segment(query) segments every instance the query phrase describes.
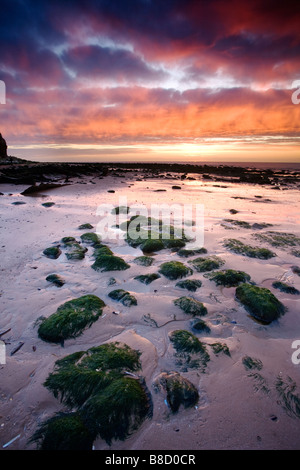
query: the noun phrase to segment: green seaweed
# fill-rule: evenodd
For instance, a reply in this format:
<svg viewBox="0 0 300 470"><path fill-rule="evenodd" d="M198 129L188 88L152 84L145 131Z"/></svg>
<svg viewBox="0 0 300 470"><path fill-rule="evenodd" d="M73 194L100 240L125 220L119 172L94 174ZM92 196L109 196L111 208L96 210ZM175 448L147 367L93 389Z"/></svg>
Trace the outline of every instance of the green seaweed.
<svg viewBox="0 0 300 470"><path fill-rule="evenodd" d="M159 273L161 274L168 278L170 280L176 280L187 276L193 274L193 270L190 268L184 265L183 263L175 261L169 261L171 262L166 262L161 265L160 264Z"/></svg>
<svg viewBox="0 0 300 470"><path fill-rule="evenodd" d="M182 257L186 257L193 256L197 254L205 254L207 253L207 249L203 247L202 248L196 249L185 249L183 248L178 251L177 254Z"/></svg>
<svg viewBox="0 0 300 470"><path fill-rule="evenodd" d="M83 234L80 237L82 241L83 242L90 245L95 246L101 243L101 239L96 233L92 232L87 232Z"/></svg>
<svg viewBox="0 0 300 470"><path fill-rule="evenodd" d="M29 441L29 443L36 443L39 450L48 451L69 451L92 450L92 444L96 437L86 426L79 412L62 413L61 412L43 422L36 431Z"/></svg>
<svg viewBox="0 0 300 470"><path fill-rule="evenodd" d="M113 214L117 214L115 215L122 214L128 214L130 212L130 208L126 206L118 206L114 208L113 208L111 212Z"/></svg>
<svg viewBox="0 0 300 470"><path fill-rule="evenodd" d="M217 286L218 285L221 285L225 287L235 287L242 283L244 283L250 281L250 275L242 271L238 271L230 269L226 270L218 271L215 271L211 273L206 273L204 276L209 278L210 280L215 282Z"/></svg>
<svg viewBox="0 0 300 470"><path fill-rule="evenodd" d="M117 289L112 291L107 295L112 299L121 302L124 306L129 307L133 305L137 305L137 300L133 295L126 291L122 289Z"/></svg>
<svg viewBox="0 0 300 470"><path fill-rule="evenodd" d="M244 356L242 359L242 362L246 370L250 370L254 369L261 370L263 366L262 361L259 359L248 356Z"/></svg>
<svg viewBox="0 0 300 470"><path fill-rule="evenodd" d="M125 262L122 258L114 255L110 255L104 254L105 255L98 256L96 257L95 262L91 266L94 270L103 272L108 271L121 271L130 268L130 265Z"/></svg>
<svg viewBox="0 0 300 470"><path fill-rule="evenodd" d="M300 291L294 287L280 281L275 281L272 283L272 287L275 287L273 288L278 289L283 292L286 293L294 295L299 295L300 293Z"/></svg>
<svg viewBox="0 0 300 470"><path fill-rule="evenodd" d="M233 225L235 225L243 228L250 229L252 228L252 225L249 223L245 221L243 221L232 219L225 219L225 221Z"/></svg>
<svg viewBox="0 0 300 470"><path fill-rule="evenodd" d="M84 330L92 325L102 314L105 304L101 299L94 295L86 295L66 302L59 307L56 312L51 315L47 318L42 318L38 330L38 334L41 339L48 342L61 343L66 339L78 337Z"/></svg>
<svg viewBox="0 0 300 470"><path fill-rule="evenodd" d="M193 330L198 333L210 333L211 331L210 327L207 325L205 321L199 318L195 318L191 320L190 325Z"/></svg>
<svg viewBox="0 0 300 470"><path fill-rule="evenodd" d="M211 256L209 257L205 257L201 258L201 257L191 260L188 261L193 267L196 271L201 272L206 272L211 271L218 268L223 265L226 262L219 257L215 256Z"/></svg>
<svg viewBox="0 0 300 470"><path fill-rule="evenodd" d="M139 351L131 349L128 345L116 342L101 345L85 351L79 351L56 361L54 371L50 374L43 385L66 406L74 411L80 419L79 426L74 425L74 443L82 434L82 422L88 432L83 434L89 442L89 435L93 441L98 435L110 445L113 439L125 440L147 417L152 417L152 402L150 394L147 390L144 379L133 373L141 369L140 355ZM59 443L60 429L54 429L54 441ZM42 439L46 433L42 433Z"/></svg>
<svg viewBox="0 0 300 470"><path fill-rule="evenodd" d="M282 376L278 375L276 382L276 389L279 395L282 400L282 405L285 410L289 416L296 418L300 418L300 395L295 393L297 388L296 382L290 377L288 375L285 381Z"/></svg>
<svg viewBox="0 0 300 470"><path fill-rule="evenodd" d="M237 254L239 254L253 258L264 259L269 259L275 256L276 256L276 254L268 249L266 248L255 247L248 245L245 244L239 240L235 239L229 239L224 242L224 246L231 251Z"/></svg>
<svg viewBox="0 0 300 470"><path fill-rule="evenodd" d="M266 233L253 234L253 236L257 239L261 241L266 242L275 247L279 247L283 248L287 246L299 246L300 244L300 237L292 233L282 232L270 231L264 232Z"/></svg>
<svg viewBox="0 0 300 470"><path fill-rule="evenodd" d="M48 208L49 207L51 207L56 204L53 202L46 202L41 204L43 205L41 206Z"/></svg>
<svg viewBox="0 0 300 470"><path fill-rule="evenodd" d="M183 377L177 372L164 372L159 375L153 384L155 391L160 391L162 387L166 393L166 399L169 406L172 412L175 413L179 410L180 406L182 406L186 409L196 405L199 399L199 395L198 391L194 385L187 379Z"/></svg>
<svg viewBox="0 0 300 470"><path fill-rule="evenodd" d="M202 284L201 280L193 279L187 279L179 281L175 284L175 287L180 287L178 288L186 289L189 291L194 292L199 288L203 285Z"/></svg>
<svg viewBox="0 0 300 470"><path fill-rule="evenodd" d="M85 224L81 224L78 228L80 230L87 230L95 228L89 223L83 223Z"/></svg>
<svg viewBox="0 0 300 470"><path fill-rule="evenodd" d="M153 259L152 257L148 256L138 256L140 257L136 257L133 261L135 263L142 266L146 266L147 267L152 265L154 260Z"/></svg>
<svg viewBox="0 0 300 470"><path fill-rule="evenodd" d="M65 242L66 253L65 254L68 260L82 260L85 256L86 251L87 253L87 248L82 246L79 242L70 240L70 241ZM73 237L69 237L67 238L71 238Z"/></svg>
<svg viewBox="0 0 300 470"><path fill-rule="evenodd" d="M194 316L203 316L207 314L207 309L203 304L203 303L190 297L183 296L179 298L178 298L173 301L175 305L181 308L186 314L190 314Z"/></svg>
<svg viewBox="0 0 300 470"><path fill-rule="evenodd" d="M300 250L296 249L293 249L291 252L292 255L296 257L299 257L300 259Z"/></svg>
<svg viewBox="0 0 300 470"><path fill-rule="evenodd" d="M250 314L252 316L263 323L268 324L277 319L285 313L285 308L281 302L275 297L269 289L256 286L245 283L236 288L236 297L243 305Z"/></svg>
<svg viewBox="0 0 300 470"><path fill-rule="evenodd" d="M135 277L134 278L134 279L139 281L147 285L151 283L157 279L160 278L160 275L156 273L150 273L148 274L143 275L139 275Z"/></svg>
<svg viewBox="0 0 300 470"><path fill-rule="evenodd" d="M51 259L57 259L60 255L62 252L59 247L60 246L51 246L53 247L49 247L44 250L43 253L45 256Z"/></svg>
<svg viewBox="0 0 300 470"><path fill-rule="evenodd" d="M231 357L230 351L227 345L228 344L217 342L215 343L210 344L210 345L212 348L215 355L222 353L230 357Z"/></svg>
<svg viewBox="0 0 300 470"><path fill-rule="evenodd" d="M52 283L58 287L62 287L65 283L64 279L60 276L56 274L51 274L46 277L46 279L47 281Z"/></svg>
<svg viewBox="0 0 300 470"><path fill-rule="evenodd" d="M179 365L183 366L184 369L189 368L197 368L200 372L204 372L210 359L210 357L208 353L205 345L194 335L190 332L185 330L175 330L169 336L174 348L176 351L175 358L176 356Z"/></svg>

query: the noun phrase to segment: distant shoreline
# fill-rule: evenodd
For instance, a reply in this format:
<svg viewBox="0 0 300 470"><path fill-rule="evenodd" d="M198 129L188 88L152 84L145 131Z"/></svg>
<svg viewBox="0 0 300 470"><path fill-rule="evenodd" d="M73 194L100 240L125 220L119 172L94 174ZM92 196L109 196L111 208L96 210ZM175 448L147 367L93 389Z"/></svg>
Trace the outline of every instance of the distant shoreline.
<svg viewBox="0 0 300 470"><path fill-rule="evenodd" d="M169 163L131 162L97 162L93 163L85 162L36 162L24 160L14 157L8 157L7 159L0 161L0 184L6 183L19 184L35 184L39 182L52 182L62 178L66 183L73 177L92 175L100 177L104 177L110 174L117 176L131 171L143 172L143 177L157 177L164 178L169 173L175 173L182 179L190 178L194 175L198 175L205 179L220 182L237 182L264 185L272 185L278 189L283 186L292 185L300 186L300 163L298 168L271 168L261 167L266 164L255 165L242 163L238 164L218 163Z"/></svg>

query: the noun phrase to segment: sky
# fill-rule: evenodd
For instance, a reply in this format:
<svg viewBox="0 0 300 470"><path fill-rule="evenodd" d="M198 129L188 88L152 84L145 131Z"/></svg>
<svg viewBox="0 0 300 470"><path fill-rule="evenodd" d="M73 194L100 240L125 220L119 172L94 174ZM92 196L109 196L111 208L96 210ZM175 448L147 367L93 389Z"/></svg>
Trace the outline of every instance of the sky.
<svg viewBox="0 0 300 470"><path fill-rule="evenodd" d="M0 131L8 143L8 154L39 161L199 161L300 162L300 2L265 0L85 0L1 0L0 56Z"/></svg>

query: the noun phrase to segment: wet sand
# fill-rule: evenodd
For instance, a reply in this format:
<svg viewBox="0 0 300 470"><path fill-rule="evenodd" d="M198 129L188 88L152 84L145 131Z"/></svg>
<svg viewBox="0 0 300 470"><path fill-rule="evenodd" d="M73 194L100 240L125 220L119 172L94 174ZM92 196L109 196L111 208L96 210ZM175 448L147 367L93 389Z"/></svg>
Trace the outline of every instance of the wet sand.
<svg viewBox="0 0 300 470"><path fill-rule="evenodd" d="M141 351L142 372L153 398L153 419L145 421L135 433L123 442L113 441L110 447L100 438L94 442L94 449L132 450L263 449L298 449L300 445L300 418L289 414L276 388L277 377L292 378L296 385L295 393L300 397L300 366L292 363L292 341L300 339L300 320L299 297L272 288L272 281L282 280L300 290L300 277L290 269L292 265L300 265L300 259L291 254L291 246L272 247L252 237L258 230L239 228L223 221L229 218L255 223L272 223L270 230L299 234L299 191L295 186L280 191L268 186L229 182L217 184L198 175L190 175L193 179L180 181L176 175L163 179L156 177L143 179L133 170L124 179L117 176L72 178L72 184L43 192L44 196L24 196L20 195L29 185L1 184L1 273L0 288L1 302L0 331L12 329L0 338L6 342L6 364L0 366L0 449L13 438L18 438L4 449L35 449L28 440L41 422L64 408L43 385L56 360L66 355L111 341L119 341ZM170 250L162 250L153 255L154 261L151 267L139 266L132 261L143 252L115 240L105 242L115 254L121 256L131 266L128 270L100 273L91 269L93 251L90 247L82 261L69 261L63 253L56 261L43 256L43 250L65 236L81 237L78 225L89 222L96 228L99 218L96 213L98 205L109 203L118 206L121 196L127 197L128 205L142 203L148 207L154 202L162 204L204 204L204 245L210 255L216 255L225 260L224 269L234 269L246 271L258 286L268 287L288 309L283 317L269 325L262 325L255 321L235 299L235 289L218 286L196 270L191 278L202 280L202 287L192 293L174 286L176 282L162 277L146 286L133 278L139 274L156 272L164 261L176 260L188 265L189 258L182 258ZM101 318L76 339L66 340L64 346L46 343L38 337L35 322L41 316L50 316L63 302L87 294L98 295L106 304ZM177 329L190 330L190 317L173 304L174 298L187 295L203 302L209 312L205 319L212 331L208 334L196 334L209 348L210 358L205 374L193 369L183 369L178 365L168 334ZM177 370L198 388L200 399L198 405L190 409L181 409L174 415L165 403L163 394L154 392L152 384L161 371ZM236 238L246 243L271 249L277 256L268 260L255 259L232 253L222 246L226 238ZM129 308L108 298L108 293L115 288L124 288L136 296L138 304ZM264 364L259 377L251 376L242 363L243 356L257 357ZM214 342L227 343L231 356L215 355L209 347ZM46 281L47 275L56 272L66 280L64 287L58 288ZM144 320L149 313L159 327L152 326ZM21 342L25 344L11 357L11 352ZM108 287L108 279L116 278L117 285ZM55 202L52 207L41 206L46 202ZM239 211L235 216L230 213L230 208ZM175 185L181 186L181 190L171 189ZM27 204L14 205L13 201ZM258 231L263 234L269 228Z"/></svg>

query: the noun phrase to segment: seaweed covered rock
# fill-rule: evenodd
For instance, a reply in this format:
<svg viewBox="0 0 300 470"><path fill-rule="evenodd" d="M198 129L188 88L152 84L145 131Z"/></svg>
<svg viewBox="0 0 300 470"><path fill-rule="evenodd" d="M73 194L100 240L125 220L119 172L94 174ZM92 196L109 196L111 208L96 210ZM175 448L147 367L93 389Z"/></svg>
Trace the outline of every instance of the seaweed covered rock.
<svg viewBox="0 0 300 470"><path fill-rule="evenodd" d="M78 228L80 230L88 230L93 229L93 226L89 223L83 223L85 224L81 224Z"/></svg>
<svg viewBox="0 0 300 470"><path fill-rule="evenodd" d="M133 261L135 263L142 266L147 266L145 267L151 266L153 262L153 258L150 256L146 256L146 255L144 256L140 256L135 258Z"/></svg>
<svg viewBox="0 0 300 470"><path fill-rule="evenodd" d="M194 292L199 288L203 285L202 284L201 280L193 279L187 279L179 281L174 285L182 289L186 289L189 291Z"/></svg>
<svg viewBox="0 0 300 470"><path fill-rule="evenodd" d="M66 339L78 337L84 330L92 325L102 314L105 304L101 299L94 295L86 295L66 302L59 307L56 312L51 315L47 318L41 318L38 330L38 334L41 339L48 342L59 343L63 343Z"/></svg>
<svg viewBox="0 0 300 470"><path fill-rule="evenodd" d="M62 240L63 244L64 242L64 247L66 250L65 254L67 259L70 260L82 260L85 256L86 251L87 253L87 248L82 246L79 242L76 241L74 237L64 237Z"/></svg>
<svg viewBox="0 0 300 470"><path fill-rule="evenodd" d="M66 406L77 413L89 433L84 433L89 444L89 435L93 439L99 436L109 444L114 439L124 440L134 431L138 428L145 419L152 416L152 400L143 378L135 374L141 367L139 351L132 349L127 345L116 342L101 345L88 350L76 352L56 361L54 371L49 375L44 384L47 389ZM76 443L83 431L81 423L74 426L73 440L72 447ZM54 429L55 436L51 439L58 443L61 432ZM44 431L42 437L46 435ZM64 440L69 438L65 436Z"/></svg>
<svg viewBox="0 0 300 470"><path fill-rule="evenodd" d="M151 283L157 279L161 277L160 276L158 273L150 273L148 274L143 275L139 275L135 277L134 278L134 279L139 281L147 285Z"/></svg>
<svg viewBox="0 0 300 470"><path fill-rule="evenodd" d="M87 232L83 234L80 237L83 243L90 244L88 245L95 246L101 243L101 239L100 238L96 233L92 232Z"/></svg>
<svg viewBox="0 0 300 470"><path fill-rule="evenodd" d="M226 262L219 257L215 256L211 256L209 257L201 257L188 261L193 267L196 271L200 272L204 272L211 271L218 268L223 265Z"/></svg>
<svg viewBox="0 0 300 470"><path fill-rule="evenodd" d="M130 246L138 247L145 253L153 253L161 250L165 248L170 248L179 249L185 246L188 238L184 232L183 227L176 227L172 225L165 225L162 220L140 215L135 215L125 222L121 223L119 227L122 230L126 231L125 239Z"/></svg>
<svg viewBox="0 0 300 470"><path fill-rule="evenodd" d="M181 297L174 300L174 304L179 307L187 314L193 315L194 316L198 316L196 315L202 316L207 314L207 309L203 304L203 303L197 300L190 297L184 296Z"/></svg>
<svg viewBox="0 0 300 470"><path fill-rule="evenodd" d="M195 335L190 332L186 330L176 330L171 332L169 336L170 340L171 341L176 352L175 356L176 356L178 365L183 366L184 369L189 368L197 368L200 372L204 372L210 359L210 357L207 351L205 344L198 339Z"/></svg>
<svg viewBox="0 0 300 470"><path fill-rule="evenodd" d="M218 271L217 272L215 271L211 273L207 273L204 275L217 284L215 285L221 285L225 287L235 287L242 283L244 283L250 281L251 277L246 273L242 271L238 271L230 269L226 270Z"/></svg>
<svg viewBox="0 0 300 470"><path fill-rule="evenodd" d="M108 271L118 271L125 270L131 267L130 266L130 265L126 263L124 259L120 257L114 255L108 254L97 254L99 255L95 255L95 260L91 267L95 270L103 272Z"/></svg>
<svg viewBox="0 0 300 470"><path fill-rule="evenodd" d="M62 252L59 247L60 246L51 246L53 247L49 247L44 250L43 253L45 256L51 259L56 259L60 256Z"/></svg>
<svg viewBox="0 0 300 470"><path fill-rule="evenodd" d="M206 322L199 318L195 318L191 320L190 325L193 330L198 333L210 333L211 329L210 328L206 323Z"/></svg>
<svg viewBox="0 0 300 470"><path fill-rule="evenodd" d="M46 279L47 281L52 283L58 287L62 287L65 283L64 279L60 276L56 274L51 274L46 277Z"/></svg>
<svg viewBox="0 0 300 470"><path fill-rule="evenodd" d="M198 403L199 398L199 394L197 388L187 379L183 377L177 372L172 371L170 372L164 372L159 375L156 379L153 384L155 391L159 392L162 388L166 395L166 399L169 406L173 413L177 412L181 406L188 408L194 406Z"/></svg>
<svg viewBox="0 0 300 470"><path fill-rule="evenodd" d="M176 280L190 275L193 274L193 270L190 268L184 265L183 263L175 261L169 261L171 262L166 262L161 265L159 269L159 273L163 275L169 279L170 280Z"/></svg>
<svg viewBox="0 0 300 470"><path fill-rule="evenodd" d="M256 247L244 244L244 243L239 240L235 239L229 239L225 241L224 246L229 250L237 254L239 254L253 258L264 259L269 259L276 256L276 254L268 249L266 248Z"/></svg>
<svg viewBox="0 0 300 470"><path fill-rule="evenodd" d="M275 281L272 283L272 287L276 289L278 289L283 292L286 293L294 295L299 295L300 293L300 291L294 287L280 281Z"/></svg>
<svg viewBox="0 0 300 470"><path fill-rule="evenodd" d="M96 436L89 430L78 412L65 413L61 412L43 422L28 442L37 444L39 450L50 451L69 451L92 450L92 445Z"/></svg>
<svg viewBox="0 0 300 470"><path fill-rule="evenodd" d="M205 254L207 253L207 249L203 247L202 248L196 249L189 249L181 248L181 249L177 251L177 254L182 257L188 257L193 256L197 254Z"/></svg>
<svg viewBox="0 0 300 470"><path fill-rule="evenodd" d="M243 305L250 314L255 318L263 323L268 324L277 319L285 313L285 308L283 304L275 297L269 289L256 286L245 283L237 287L236 292L236 297Z"/></svg>
<svg viewBox="0 0 300 470"><path fill-rule="evenodd" d="M129 307L133 305L137 305L137 300L133 295L126 291L122 289L117 289L112 291L107 295L112 299L121 302L124 306Z"/></svg>

